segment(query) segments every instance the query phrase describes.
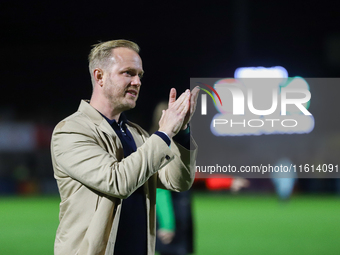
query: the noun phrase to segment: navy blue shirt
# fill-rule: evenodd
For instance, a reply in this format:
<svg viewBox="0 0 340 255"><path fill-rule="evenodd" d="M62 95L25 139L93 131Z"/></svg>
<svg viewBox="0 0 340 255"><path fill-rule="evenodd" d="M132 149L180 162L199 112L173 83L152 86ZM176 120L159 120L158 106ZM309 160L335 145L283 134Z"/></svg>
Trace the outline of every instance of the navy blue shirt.
<svg viewBox="0 0 340 255"><path fill-rule="evenodd" d="M122 208L119 221L115 246L114 250L114 254L121 255L131 255L129 254L143 255L147 255L147 225L146 204L143 186L140 186L132 195L127 198L122 200ZM126 119L122 113L118 123L114 120L111 120L102 115L108 122L118 136L122 144L124 152L124 157L128 157L131 153L135 152L137 148L131 133L126 126Z"/></svg>
<svg viewBox="0 0 340 255"><path fill-rule="evenodd" d="M122 208L120 216L114 252L115 255L147 255L147 222L146 205L145 194L142 186L127 198L122 200ZM102 115L108 122L118 136L122 144L124 153L124 157L128 157L129 155L137 150L136 144L131 134L126 125L127 121L124 115L121 113L118 123L114 120L111 120ZM187 131L183 131L173 138L174 140L180 143L188 149L190 137L188 129ZM154 133L161 137L167 144L169 147L171 142L168 136L161 132L158 131Z"/></svg>

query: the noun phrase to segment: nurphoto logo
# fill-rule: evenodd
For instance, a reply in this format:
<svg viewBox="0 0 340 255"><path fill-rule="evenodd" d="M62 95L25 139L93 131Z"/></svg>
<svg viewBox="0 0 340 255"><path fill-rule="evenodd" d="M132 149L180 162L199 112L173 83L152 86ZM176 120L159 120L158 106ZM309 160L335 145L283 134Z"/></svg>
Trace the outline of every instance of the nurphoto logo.
<svg viewBox="0 0 340 255"><path fill-rule="evenodd" d="M207 89L200 87L202 91L207 92L201 94L201 115L207 115L207 93L212 99L215 107L218 112L211 120L211 130L214 135L219 136L262 135L260 134L281 134L308 133L312 131L314 127L314 117L308 109L310 105L311 97L311 93L307 81L300 77L289 78L284 75L274 75L275 78L267 78L259 77L251 78L245 77L231 78L215 80L213 87L206 83L197 81L196 82L210 89L212 94Z"/></svg>

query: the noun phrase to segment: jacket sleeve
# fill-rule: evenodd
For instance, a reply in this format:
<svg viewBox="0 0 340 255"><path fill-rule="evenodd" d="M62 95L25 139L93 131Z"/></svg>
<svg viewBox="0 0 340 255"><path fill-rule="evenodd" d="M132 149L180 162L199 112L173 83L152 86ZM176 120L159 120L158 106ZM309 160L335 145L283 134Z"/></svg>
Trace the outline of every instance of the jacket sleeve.
<svg viewBox="0 0 340 255"><path fill-rule="evenodd" d="M175 157L174 153L159 136L153 135L131 155L119 161L114 153L110 153L100 145L97 140L98 134L94 134L94 130L89 128L85 128L82 124L72 120L60 122L56 127L52 136L51 147L52 159L56 178L61 181L70 177L75 180L88 187L110 196L121 198L126 198L130 195L160 169L167 165Z"/></svg>
<svg viewBox="0 0 340 255"><path fill-rule="evenodd" d="M191 136L192 148L189 150L172 140L171 143L170 148L174 156L172 161L164 167L158 172L158 178L157 187L160 188L179 192L188 190L191 186L194 180L195 176L195 169L197 150L197 146L195 142Z"/></svg>

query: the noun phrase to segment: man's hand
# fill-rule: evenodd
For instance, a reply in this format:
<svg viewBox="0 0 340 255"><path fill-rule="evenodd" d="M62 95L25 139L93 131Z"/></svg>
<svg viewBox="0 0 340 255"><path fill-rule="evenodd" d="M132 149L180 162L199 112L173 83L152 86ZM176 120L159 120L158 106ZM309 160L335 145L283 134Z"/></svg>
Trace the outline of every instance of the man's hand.
<svg viewBox="0 0 340 255"><path fill-rule="evenodd" d="M185 130L187 127L187 125L190 121L196 109L197 100L199 93L199 89L200 88L196 87L191 91L190 100L190 111L188 111L184 119L183 124L181 128L181 130ZM170 92L169 101L169 109L176 100L176 89L172 88Z"/></svg>
<svg viewBox="0 0 340 255"><path fill-rule="evenodd" d="M160 229L157 232L157 236L158 236L162 243L167 244L171 243L175 235L175 232L170 230Z"/></svg>
<svg viewBox="0 0 340 255"><path fill-rule="evenodd" d="M181 130L183 126L183 122L185 119L190 107L190 99L191 95L190 90L186 90L176 101L176 91L174 88L170 90L169 106L167 110L163 110L161 118L159 122L159 131L164 132L171 138L177 134Z"/></svg>

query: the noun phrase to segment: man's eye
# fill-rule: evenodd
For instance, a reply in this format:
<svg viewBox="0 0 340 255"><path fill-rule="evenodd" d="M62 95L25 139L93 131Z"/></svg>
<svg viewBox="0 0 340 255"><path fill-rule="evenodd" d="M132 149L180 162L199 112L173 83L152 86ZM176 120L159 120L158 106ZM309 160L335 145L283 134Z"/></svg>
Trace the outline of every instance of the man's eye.
<svg viewBox="0 0 340 255"><path fill-rule="evenodd" d="M130 71L126 71L123 73L129 76L131 76L131 72Z"/></svg>

